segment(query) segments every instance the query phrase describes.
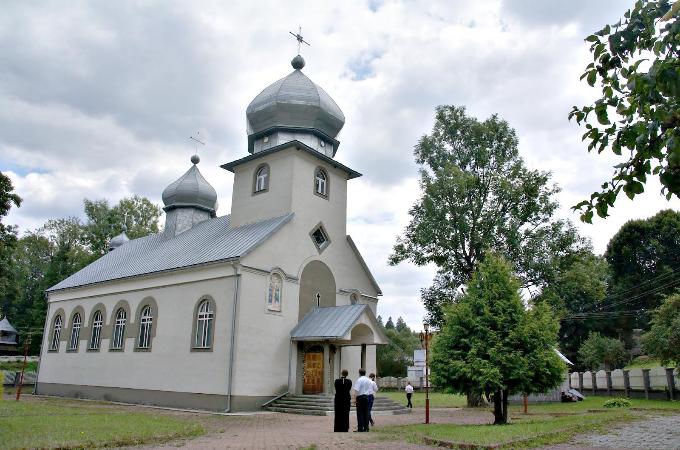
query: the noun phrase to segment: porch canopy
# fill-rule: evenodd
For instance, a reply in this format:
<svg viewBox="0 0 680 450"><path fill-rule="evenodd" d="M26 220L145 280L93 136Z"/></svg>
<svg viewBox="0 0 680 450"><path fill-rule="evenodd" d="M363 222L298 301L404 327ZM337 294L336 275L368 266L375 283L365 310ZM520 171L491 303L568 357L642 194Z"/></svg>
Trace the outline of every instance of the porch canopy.
<svg viewBox="0 0 680 450"><path fill-rule="evenodd" d="M378 323L376 318L369 306L364 304L356 304L330 307L318 307L309 312L291 332L291 341L319 341L332 342L336 345L380 345L387 344L388 340Z"/></svg>

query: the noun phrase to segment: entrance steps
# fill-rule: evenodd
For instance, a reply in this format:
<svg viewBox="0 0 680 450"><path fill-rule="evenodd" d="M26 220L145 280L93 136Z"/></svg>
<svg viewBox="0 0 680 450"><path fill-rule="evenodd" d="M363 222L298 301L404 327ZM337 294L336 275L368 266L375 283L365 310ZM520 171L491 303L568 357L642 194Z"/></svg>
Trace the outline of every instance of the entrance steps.
<svg viewBox="0 0 680 450"><path fill-rule="evenodd" d="M265 407L266 410L278 412L308 415L332 415L334 410L334 396L320 394L318 395L287 395L276 400ZM372 412L373 415L380 415L401 414L410 413L410 410L388 398L379 395L375 397ZM353 405L350 411L354 412L355 409Z"/></svg>

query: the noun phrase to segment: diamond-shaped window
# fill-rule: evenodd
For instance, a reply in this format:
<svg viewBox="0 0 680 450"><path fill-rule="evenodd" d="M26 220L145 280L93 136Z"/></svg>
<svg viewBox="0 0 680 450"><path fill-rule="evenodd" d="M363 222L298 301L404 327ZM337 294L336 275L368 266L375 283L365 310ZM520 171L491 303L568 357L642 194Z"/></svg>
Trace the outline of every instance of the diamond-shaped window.
<svg viewBox="0 0 680 450"><path fill-rule="evenodd" d="M326 231L323 226L319 223L313 230L310 235L315 245L320 252L324 250L330 243L330 240Z"/></svg>

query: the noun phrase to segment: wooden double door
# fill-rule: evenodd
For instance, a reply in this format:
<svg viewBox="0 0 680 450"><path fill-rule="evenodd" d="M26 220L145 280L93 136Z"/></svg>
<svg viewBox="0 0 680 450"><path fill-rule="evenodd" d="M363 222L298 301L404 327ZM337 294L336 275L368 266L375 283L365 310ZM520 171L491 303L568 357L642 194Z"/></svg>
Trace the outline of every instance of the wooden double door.
<svg viewBox="0 0 680 450"><path fill-rule="evenodd" d="M304 352L304 361L303 390L303 394L319 394L323 392L324 388L323 384L324 364L323 352Z"/></svg>

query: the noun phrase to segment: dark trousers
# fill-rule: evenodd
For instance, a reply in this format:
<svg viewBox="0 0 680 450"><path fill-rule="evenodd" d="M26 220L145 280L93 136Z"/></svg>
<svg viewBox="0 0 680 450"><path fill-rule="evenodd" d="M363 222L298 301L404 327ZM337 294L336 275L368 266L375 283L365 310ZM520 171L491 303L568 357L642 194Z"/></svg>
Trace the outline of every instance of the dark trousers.
<svg viewBox="0 0 680 450"><path fill-rule="evenodd" d="M358 427L358 431L363 432L369 431L368 412L368 395L360 395L356 397L356 407Z"/></svg>
<svg viewBox="0 0 680 450"><path fill-rule="evenodd" d="M374 395L372 394L368 396L368 420L371 426L373 425L372 413L372 409L374 401Z"/></svg>
<svg viewBox="0 0 680 450"><path fill-rule="evenodd" d="M411 401L412 395L412 393L407 393L406 395L408 403L407 402L407 407L412 408L413 406Z"/></svg>

